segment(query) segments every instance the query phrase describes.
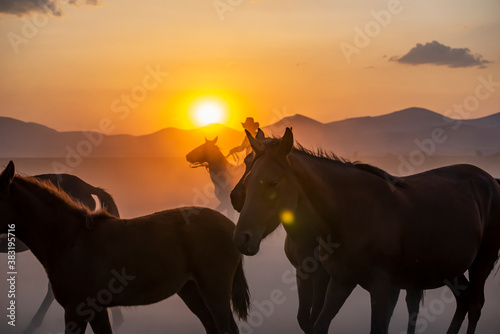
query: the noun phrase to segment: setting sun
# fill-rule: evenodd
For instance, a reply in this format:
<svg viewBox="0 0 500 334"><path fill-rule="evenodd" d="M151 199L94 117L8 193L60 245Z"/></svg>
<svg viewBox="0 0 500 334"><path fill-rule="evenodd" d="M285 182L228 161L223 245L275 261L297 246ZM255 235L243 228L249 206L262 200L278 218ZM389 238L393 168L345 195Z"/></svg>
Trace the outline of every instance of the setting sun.
<svg viewBox="0 0 500 334"><path fill-rule="evenodd" d="M210 98L203 97L197 99L192 103L191 108L190 115L193 122L194 123L199 126L203 126L214 123L224 123L227 119L228 115L227 114L228 112L226 102L220 99L209 97Z"/></svg>

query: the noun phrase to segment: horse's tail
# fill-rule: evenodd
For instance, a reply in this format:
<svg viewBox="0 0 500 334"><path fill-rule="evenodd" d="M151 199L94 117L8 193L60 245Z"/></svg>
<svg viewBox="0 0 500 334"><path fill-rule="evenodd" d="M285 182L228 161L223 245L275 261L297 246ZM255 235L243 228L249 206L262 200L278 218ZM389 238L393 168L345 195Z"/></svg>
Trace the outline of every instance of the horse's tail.
<svg viewBox="0 0 500 334"><path fill-rule="evenodd" d="M419 299L422 306L424 306L425 291L424 290L420 290L418 291L419 297Z"/></svg>
<svg viewBox="0 0 500 334"><path fill-rule="evenodd" d="M112 215L116 217L120 217L118 209L116 204L112 196L103 189L102 188L94 187L92 191L92 193L98 197L101 203L101 207L105 207L107 212Z"/></svg>
<svg viewBox="0 0 500 334"><path fill-rule="evenodd" d="M250 306L250 294L248 285L243 269L243 258L241 258L236 271L235 275L233 279L233 284L231 296L233 312L236 314L239 319L246 321L248 313Z"/></svg>

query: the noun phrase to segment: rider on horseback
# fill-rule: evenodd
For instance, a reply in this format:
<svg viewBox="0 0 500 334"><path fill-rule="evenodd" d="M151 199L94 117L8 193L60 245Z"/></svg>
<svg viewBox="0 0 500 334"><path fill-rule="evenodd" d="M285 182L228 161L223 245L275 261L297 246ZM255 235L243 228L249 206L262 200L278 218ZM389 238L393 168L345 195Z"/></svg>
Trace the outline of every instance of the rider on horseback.
<svg viewBox="0 0 500 334"><path fill-rule="evenodd" d="M252 151L252 149L249 142L246 135L245 135L244 139L240 145L235 147L231 149L226 157L228 157L232 155L235 160L239 160L238 157L237 153L238 153L244 150L246 151L246 155L250 154ZM253 117L247 117L245 123L241 123L244 129L248 131L255 137L256 134L259 127L259 122L255 122Z"/></svg>

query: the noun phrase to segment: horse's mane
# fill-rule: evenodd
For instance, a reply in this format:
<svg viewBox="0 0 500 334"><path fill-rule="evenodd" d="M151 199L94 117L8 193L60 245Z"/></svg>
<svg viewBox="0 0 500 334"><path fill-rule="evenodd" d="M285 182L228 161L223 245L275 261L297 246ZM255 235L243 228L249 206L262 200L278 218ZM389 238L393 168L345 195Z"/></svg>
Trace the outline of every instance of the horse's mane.
<svg viewBox="0 0 500 334"><path fill-rule="evenodd" d="M351 161L348 159L341 157L337 155L332 151L328 151L322 148L317 148L316 150L312 150L305 147L299 143L295 143L297 144L293 147L293 151L302 154L310 156L316 158L340 164L351 167L370 173L379 177L385 180L394 186L404 187L405 183L403 179L392 175L385 171L377 167L357 161ZM263 145L277 146L279 143L279 138L272 137L267 143Z"/></svg>
<svg viewBox="0 0 500 334"><path fill-rule="evenodd" d="M58 186L48 180L44 180L34 177L17 174L15 180L19 181L22 183L29 184L41 189L54 199L72 210L79 212L83 215L90 217L90 216L97 217L112 217L106 210L104 207L95 212L93 212L86 206L78 200L72 197Z"/></svg>
<svg viewBox="0 0 500 334"><path fill-rule="evenodd" d="M380 168L358 161L351 161L345 158L341 157L337 155L333 152L329 151L319 148L314 151L306 148L299 143L293 148L295 151L304 154L314 157L337 163L344 165L353 167L358 169L375 175L385 180L391 184L395 186L403 187L406 183L400 178L392 175L385 171Z"/></svg>

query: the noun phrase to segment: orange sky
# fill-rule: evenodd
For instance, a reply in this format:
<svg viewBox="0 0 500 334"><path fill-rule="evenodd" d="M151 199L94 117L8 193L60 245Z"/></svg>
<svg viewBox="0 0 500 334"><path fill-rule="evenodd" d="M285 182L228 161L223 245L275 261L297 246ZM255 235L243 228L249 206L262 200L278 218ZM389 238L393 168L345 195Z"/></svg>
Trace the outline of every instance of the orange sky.
<svg viewBox="0 0 500 334"><path fill-rule="evenodd" d="M166 127L193 128L187 116L189 103L201 95L216 95L226 100L231 113L226 124L239 129L246 116L252 115L264 125L273 122L281 115L300 113L325 122L364 115L378 115L413 106L423 107L442 113L473 95L481 77L500 83L500 2L495 0L379 1L308 1L246 0L230 2L206 0L160 1L102 0L98 6L87 5L81 0L77 6L60 5L61 16L47 13L36 7L26 9L0 8L0 27L3 37L0 41L1 68L0 95L0 115L41 123L59 130L97 129L101 119L110 117L116 125L116 133L144 134ZM429 48L432 54L418 55L417 61L430 57L439 58L430 47L433 41L452 50L443 64L409 64L393 60L407 54L419 43ZM476 118L500 111L500 85L475 107L468 117ZM489 62L456 67L452 61L460 61L468 57ZM358 50L346 57L346 45ZM359 30L371 35L363 40L358 34ZM470 49L460 55L462 48ZM219 13L213 6L219 4Z"/></svg>

